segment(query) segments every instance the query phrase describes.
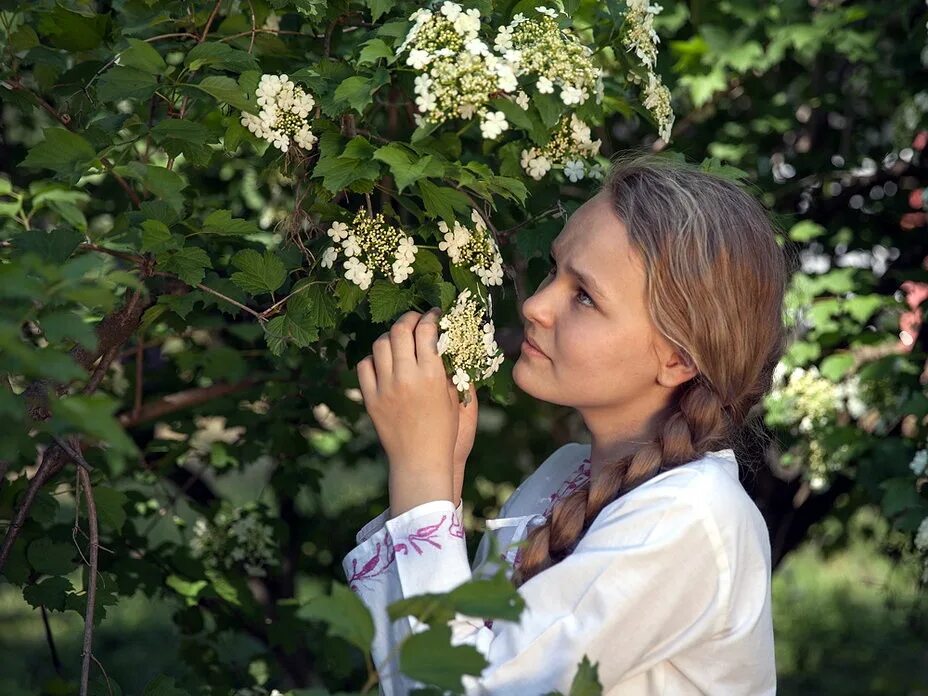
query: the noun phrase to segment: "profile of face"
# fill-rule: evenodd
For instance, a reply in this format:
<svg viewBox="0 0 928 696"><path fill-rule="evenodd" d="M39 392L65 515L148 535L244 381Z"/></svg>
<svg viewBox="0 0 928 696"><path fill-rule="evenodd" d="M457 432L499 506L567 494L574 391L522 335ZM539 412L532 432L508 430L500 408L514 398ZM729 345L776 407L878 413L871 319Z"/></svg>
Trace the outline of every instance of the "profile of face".
<svg viewBox="0 0 928 696"><path fill-rule="evenodd" d="M522 306L525 334L545 355L524 348L512 371L514 383L527 394L550 403L574 407L589 416L598 411L613 417L618 413L652 414L667 404L674 387L695 374L653 326L646 305L645 269L638 253L629 243L626 227L613 210L607 192L597 193L574 212L550 247L555 267Z"/></svg>

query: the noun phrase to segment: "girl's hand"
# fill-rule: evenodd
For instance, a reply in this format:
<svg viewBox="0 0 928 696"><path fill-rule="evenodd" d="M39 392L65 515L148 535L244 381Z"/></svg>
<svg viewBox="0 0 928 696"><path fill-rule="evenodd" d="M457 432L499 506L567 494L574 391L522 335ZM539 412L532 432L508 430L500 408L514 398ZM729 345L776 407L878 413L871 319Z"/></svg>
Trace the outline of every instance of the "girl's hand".
<svg viewBox="0 0 928 696"><path fill-rule="evenodd" d="M394 496L403 501L397 508L408 508L418 500L450 499L453 462L458 425L459 402L437 349L439 309L424 314L414 311L405 312L388 331L375 340L372 353L358 363L357 371L364 404L390 462L391 506L394 517L403 510L394 509Z"/></svg>

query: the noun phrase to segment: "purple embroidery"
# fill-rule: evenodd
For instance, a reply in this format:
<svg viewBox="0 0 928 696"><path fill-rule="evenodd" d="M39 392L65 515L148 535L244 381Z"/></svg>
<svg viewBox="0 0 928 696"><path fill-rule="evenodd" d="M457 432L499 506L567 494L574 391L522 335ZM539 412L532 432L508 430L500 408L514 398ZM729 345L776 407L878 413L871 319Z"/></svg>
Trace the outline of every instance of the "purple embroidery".
<svg viewBox="0 0 928 696"><path fill-rule="evenodd" d="M358 559L352 559L352 574L348 579L349 586L353 591L358 592L357 583L361 580L367 580L385 573L395 560L398 551L408 555L410 544L420 556L424 551L417 542L426 542L436 548L441 549L442 545L434 537L439 536L447 515L443 515L437 523L423 526L405 537L405 542L395 543L387 529L384 543L377 542L373 556L363 563L360 571L357 567ZM452 513L447 533L458 538L464 538L463 526ZM382 546L385 553L381 554Z"/></svg>

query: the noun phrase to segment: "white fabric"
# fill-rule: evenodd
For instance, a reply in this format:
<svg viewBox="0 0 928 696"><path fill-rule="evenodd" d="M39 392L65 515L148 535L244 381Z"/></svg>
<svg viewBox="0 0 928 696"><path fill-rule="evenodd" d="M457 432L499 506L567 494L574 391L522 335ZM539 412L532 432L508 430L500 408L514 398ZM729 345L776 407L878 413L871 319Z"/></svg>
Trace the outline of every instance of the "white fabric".
<svg viewBox="0 0 928 696"><path fill-rule="evenodd" d="M771 607L770 541L763 517L738 480L738 466L733 450L725 448L660 474L604 507L570 556L527 581L518 590L527 604L519 622L481 620L460 615L450 622L453 644L473 644L490 662L479 677L463 678L467 695L533 696L557 689L566 694L584 653L595 664L606 696L642 696L708 694L715 696L767 696L775 694L776 678ZM385 608L393 601L423 593L448 591L468 580L493 573L497 563L505 562L510 578L518 543L551 505L588 477L590 444L568 443L551 454L511 495L480 541L473 566L468 561L460 508L448 500L429 501L388 520L389 509L363 527L342 563L349 585L370 609L376 625L372 655L381 677L380 694L402 696L423 685L398 673L396 656L403 638L427 627L409 616L390 623ZM489 535L494 534L504 555L488 559Z"/></svg>

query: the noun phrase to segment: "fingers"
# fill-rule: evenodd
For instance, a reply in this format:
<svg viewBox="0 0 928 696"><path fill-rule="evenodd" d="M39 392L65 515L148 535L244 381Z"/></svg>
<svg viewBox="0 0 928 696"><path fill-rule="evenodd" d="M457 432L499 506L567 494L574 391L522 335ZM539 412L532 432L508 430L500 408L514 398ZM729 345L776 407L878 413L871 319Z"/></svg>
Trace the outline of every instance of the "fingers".
<svg viewBox="0 0 928 696"><path fill-rule="evenodd" d="M373 357L369 354L359 362L356 367L358 376L359 384L363 399L366 405L370 405L377 392L377 380L375 370Z"/></svg>
<svg viewBox="0 0 928 696"><path fill-rule="evenodd" d="M422 314L412 310L404 313L391 327L389 332L392 354L392 370L394 379L402 381L412 376L417 366L416 359L416 346L414 336L414 332Z"/></svg>
<svg viewBox="0 0 928 696"><path fill-rule="evenodd" d="M415 335L417 362L420 366L425 366L441 360L438 351L439 320L440 312L439 308L434 308L421 316L419 321L415 328Z"/></svg>

